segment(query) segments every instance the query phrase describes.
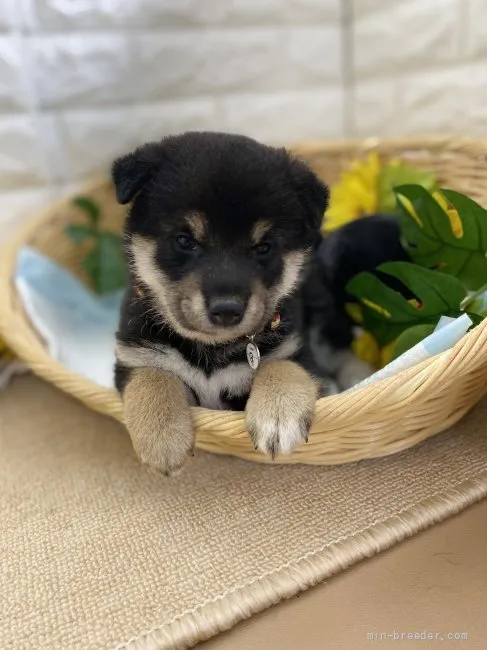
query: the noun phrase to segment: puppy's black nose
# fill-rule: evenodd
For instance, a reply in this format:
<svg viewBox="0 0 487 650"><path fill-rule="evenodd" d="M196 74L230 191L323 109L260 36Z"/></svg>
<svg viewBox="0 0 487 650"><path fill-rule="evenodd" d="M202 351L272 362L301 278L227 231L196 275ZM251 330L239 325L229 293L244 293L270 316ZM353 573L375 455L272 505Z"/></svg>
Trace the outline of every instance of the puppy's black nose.
<svg viewBox="0 0 487 650"><path fill-rule="evenodd" d="M215 298L210 300L208 312L211 323L222 326L229 326L238 324L242 319L244 312L245 304L242 300L236 299L229 299Z"/></svg>

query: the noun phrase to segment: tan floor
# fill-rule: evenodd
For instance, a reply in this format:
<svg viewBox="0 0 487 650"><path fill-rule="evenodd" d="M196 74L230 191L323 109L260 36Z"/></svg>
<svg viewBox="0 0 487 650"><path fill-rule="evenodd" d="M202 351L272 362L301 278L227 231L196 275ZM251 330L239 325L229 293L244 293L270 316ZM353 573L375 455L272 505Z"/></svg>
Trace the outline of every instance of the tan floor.
<svg viewBox="0 0 487 650"><path fill-rule="evenodd" d="M195 592L213 570L224 586L229 582L221 571L227 555L232 576L237 569L236 555L228 555L228 548L244 542L237 555L240 561L250 547L238 527L223 545L223 550L208 566L209 550L221 546L224 527L217 527L223 501L211 498L215 475L228 492L240 485L257 485L258 478L273 479L273 489L262 494L286 496L292 475L306 473L303 498L293 499L292 524L316 494L327 512L323 483L326 473L307 468L281 470L197 453L189 482L183 476L168 483L144 472L134 457L128 438L116 423L100 417L39 381L28 377L17 380L0 398L0 496L5 496L0 526L0 558L0 648L62 650L115 647L115 641L147 629L147 621L166 621L168 607L180 606L181 597L195 598ZM487 648L487 499L455 517L352 568L319 587L247 621L203 646L204 650L346 650L369 648ZM372 477L384 492L391 466L403 474L407 493L415 493L418 480L449 483L463 465L469 472L487 459L484 402L457 428L407 454L407 465L397 457L339 470L349 483L359 471L374 469ZM256 508L242 510L245 523L252 517L252 536L260 524L266 532L272 515L282 538L291 524L277 501L263 519ZM167 535L181 542L189 525L191 558L182 562L178 547L162 543ZM205 638L206 627L218 620L204 617L196 637L190 619L185 638ZM245 489L236 502L231 499L233 517L223 514L224 525L239 523L234 503L248 503ZM173 643L156 644L142 633L137 648L174 648ZM299 526L299 552L305 551L306 536L319 520L313 519L306 529ZM442 640L408 640L409 633L440 635ZM178 516L182 499L196 518ZM415 458L427 459L425 471L414 473ZM251 570L263 560L250 546ZM396 500L404 481L390 482ZM408 510L395 508L402 526ZM368 502L380 503L380 493L376 489ZM467 636L456 641L447 639L452 632ZM406 635L403 641L393 639L394 632ZM315 473L321 482L310 490ZM166 507L172 497L177 500L174 509ZM327 536L326 520L319 535ZM293 484L293 496L303 481ZM437 473L448 465L447 476ZM209 489L209 500L199 503ZM290 572L290 581L299 574Z"/></svg>
<svg viewBox="0 0 487 650"><path fill-rule="evenodd" d="M202 650L247 650L251 648L270 650L359 650L365 649L396 650L402 648L440 648L444 650L485 650L487 646L487 499L460 514L335 577L324 584L242 623L230 631L200 646ZM407 640L407 633L425 633L439 634L443 640ZM468 635L466 639L448 640L448 634ZM370 640L368 634L385 634L384 639ZM402 641L389 637L403 632L406 638Z"/></svg>

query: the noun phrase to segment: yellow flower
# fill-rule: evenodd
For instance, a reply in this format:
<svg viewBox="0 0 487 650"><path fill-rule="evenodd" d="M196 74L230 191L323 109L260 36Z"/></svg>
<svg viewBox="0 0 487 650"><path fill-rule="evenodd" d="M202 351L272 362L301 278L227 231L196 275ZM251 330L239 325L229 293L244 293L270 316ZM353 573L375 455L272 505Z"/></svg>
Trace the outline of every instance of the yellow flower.
<svg viewBox="0 0 487 650"><path fill-rule="evenodd" d="M433 197L437 202L449 218L452 231L455 237L458 239L462 238L463 234L463 225L458 213L456 209L450 206L442 194L438 191L433 193Z"/></svg>
<svg viewBox="0 0 487 650"><path fill-rule="evenodd" d="M388 364L392 360L392 356L395 343L395 341L393 341L381 349L381 366L379 367L383 367Z"/></svg>
<svg viewBox="0 0 487 650"><path fill-rule="evenodd" d="M373 335L368 332L364 331L359 337L355 338L352 344L352 350L356 356L375 368L379 368L381 359L380 349L376 340Z"/></svg>
<svg viewBox="0 0 487 650"><path fill-rule="evenodd" d="M363 314L361 305L357 303L346 303L344 307L346 312L355 323L359 324L363 324Z"/></svg>
<svg viewBox="0 0 487 650"><path fill-rule="evenodd" d="M352 342L352 350L355 355L376 369L380 369L389 363L392 359L392 355L395 342L392 342L382 348L381 349L374 336L368 332L365 331Z"/></svg>
<svg viewBox="0 0 487 650"><path fill-rule="evenodd" d="M328 232L335 230L353 220L374 212L378 210L379 194L378 181L381 167L379 157L376 152L372 152L365 161L354 161L348 171L343 172L338 183L331 188L330 204L324 218L323 231Z"/></svg>
<svg viewBox="0 0 487 650"><path fill-rule="evenodd" d="M0 358L2 358L7 361L13 360L14 359L14 355L11 351L1 339L0 340Z"/></svg>

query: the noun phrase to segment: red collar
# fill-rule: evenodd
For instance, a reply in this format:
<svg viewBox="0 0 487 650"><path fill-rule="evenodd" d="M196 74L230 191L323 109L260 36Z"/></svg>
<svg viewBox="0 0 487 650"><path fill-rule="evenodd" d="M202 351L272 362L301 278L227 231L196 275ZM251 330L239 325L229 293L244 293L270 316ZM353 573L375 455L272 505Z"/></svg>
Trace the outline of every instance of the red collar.
<svg viewBox="0 0 487 650"><path fill-rule="evenodd" d="M280 326L281 321L281 317L279 312L275 312L270 324L270 329L274 331L275 330L277 330Z"/></svg>

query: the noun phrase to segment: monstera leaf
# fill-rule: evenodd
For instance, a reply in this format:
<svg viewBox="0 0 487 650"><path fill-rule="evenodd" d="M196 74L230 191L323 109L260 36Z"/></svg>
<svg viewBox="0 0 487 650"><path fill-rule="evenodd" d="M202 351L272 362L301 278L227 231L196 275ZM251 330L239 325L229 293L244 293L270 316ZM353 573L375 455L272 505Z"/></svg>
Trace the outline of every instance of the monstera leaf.
<svg viewBox="0 0 487 650"><path fill-rule="evenodd" d="M424 188L429 191L433 191L436 186L436 177L435 173L430 171L412 167L400 161L395 163L391 161L390 163L382 168L380 172L378 181L379 189L379 211L383 212L387 214L396 212L397 206L397 202L395 190L399 186L416 184Z"/></svg>
<svg viewBox="0 0 487 650"><path fill-rule="evenodd" d="M432 333L437 325L431 324L421 324L413 326L401 333L393 345L391 360L393 360L401 355L416 345Z"/></svg>
<svg viewBox="0 0 487 650"><path fill-rule="evenodd" d="M395 278L416 297L416 300L407 300L403 295L387 286L377 277L369 273L362 273L354 277L347 285L347 291L358 300L362 308L364 329L374 335L380 346L384 346L396 340L404 332L410 328L421 325L435 326L442 315L457 317L462 313L460 306L467 296L466 288L459 280L438 271L423 268L408 262L392 262L379 266L378 271ZM476 314L473 322L478 322L479 318Z"/></svg>
<svg viewBox="0 0 487 650"><path fill-rule="evenodd" d="M433 196L420 185L405 185L395 188L400 215L403 242L412 260L422 266L440 270L459 279L469 290L475 290L485 283L487 276L487 211L470 198L451 190L442 190Z"/></svg>

